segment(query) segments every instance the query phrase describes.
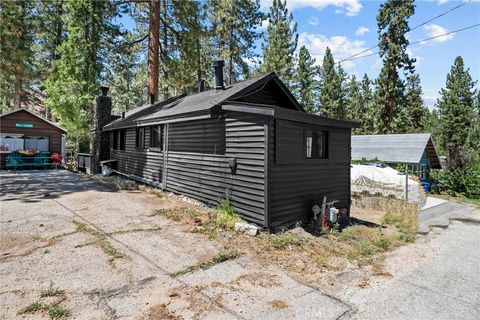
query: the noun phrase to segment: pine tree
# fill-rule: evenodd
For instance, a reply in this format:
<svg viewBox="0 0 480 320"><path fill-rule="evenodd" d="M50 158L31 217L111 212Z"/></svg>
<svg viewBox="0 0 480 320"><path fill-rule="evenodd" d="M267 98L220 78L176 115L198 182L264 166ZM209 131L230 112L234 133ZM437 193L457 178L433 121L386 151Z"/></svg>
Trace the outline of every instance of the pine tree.
<svg viewBox="0 0 480 320"><path fill-rule="evenodd" d="M441 89L440 93L441 97L437 102L436 106L439 112L440 134L440 143L447 154L447 165L450 167L462 167L466 164L468 160L466 156L468 153L466 142L468 139L475 115L474 104L474 99L476 92L474 88L476 83L471 77L469 73L469 68L465 69L464 63L462 57L458 56L455 61L447 77L446 83L446 87ZM478 148L475 152L478 152Z"/></svg>
<svg viewBox="0 0 480 320"><path fill-rule="evenodd" d="M397 117L396 132L401 133L416 133L423 132L424 128L424 119L427 113L427 109L423 106L422 91L420 82L420 78L418 74L415 74L407 77L404 99L401 105L398 118Z"/></svg>
<svg viewBox="0 0 480 320"><path fill-rule="evenodd" d="M35 40L34 33L37 20L34 10L34 3L30 1L19 1L5 0L7 1L0 1L0 19L1 23L0 32L0 82L1 86L0 93L0 105L2 109L19 108L26 88L30 86L32 81L35 76L34 53L33 49Z"/></svg>
<svg viewBox="0 0 480 320"><path fill-rule="evenodd" d="M378 84L377 105L381 108L381 121L379 129L380 133L393 133L395 130L395 117L400 104L403 98L403 92L404 88L403 81L400 77L399 70L402 70L404 74L413 73L415 59L411 59L408 55L406 51L409 42L405 35L410 29L408 25L408 18L414 14L414 7L413 0L398 1L399 0L387 0L380 8L377 18L379 41L379 53L383 60L383 65L378 80Z"/></svg>
<svg viewBox="0 0 480 320"><path fill-rule="evenodd" d="M375 134L375 122L378 118L378 108L376 108L374 97L375 94L372 89L372 82L365 73L361 83L361 91L362 101L361 103L362 107L361 112L357 115L360 117L362 126L361 128L355 129L355 133L364 134Z"/></svg>
<svg viewBox="0 0 480 320"><path fill-rule="evenodd" d="M126 44L120 47L116 50L109 51L108 62L105 68L106 72L105 79L110 87L109 93L112 98L113 109L113 113L118 115L123 112L147 103L146 74L146 63L141 51L141 45L135 42L136 35L129 33L123 37Z"/></svg>
<svg viewBox="0 0 480 320"><path fill-rule="evenodd" d="M294 71L294 53L296 49L298 40L297 25L293 20L293 15L286 9L286 0L273 0L268 17L269 24L267 28L267 36L266 43L263 47L263 63L260 69L265 73L274 71L288 86L291 83Z"/></svg>
<svg viewBox="0 0 480 320"><path fill-rule="evenodd" d="M345 96L347 119L357 121L361 121L364 115L364 108L362 98L361 88L354 74L348 80L345 87Z"/></svg>
<svg viewBox="0 0 480 320"><path fill-rule="evenodd" d="M320 91L320 96L319 100L320 104L321 115L326 117L338 119L346 119L345 100L343 90L343 79L345 76L344 70L340 67L336 70L333 56L330 49L327 47L324 57L322 66L320 70L320 83L319 87Z"/></svg>
<svg viewBox="0 0 480 320"><path fill-rule="evenodd" d="M75 140L89 140L89 127L93 117L94 100L97 94L108 51L117 44L115 40L118 35L118 28L112 24L112 19L116 14L115 7L108 1L69 0L65 7L66 27L68 31L68 37L59 47L60 58L54 64L51 72L45 83L47 97L46 104L51 108L53 113L60 118L62 124L69 132L69 137Z"/></svg>
<svg viewBox="0 0 480 320"><path fill-rule="evenodd" d="M294 77L293 83L294 93L298 100L303 106L306 112L313 114L319 114L317 100L318 102L317 91L318 84L317 77L317 69L315 66L315 59L311 57L310 53L306 47L302 46L299 51L297 59L298 63Z"/></svg>
<svg viewBox="0 0 480 320"><path fill-rule="evenodd" d="M212 25L212 34L218 49L217 56L226 61L226 83L231 84L239 80L239 76L248 77L249 72L249 68L246 61L256 56L254 49L255 47L255 42L260 36L256 29L263 19L263 15L260 9L259 0L252 0L248 1L238 0L209 0L208 3L210 21Z"/></svg>

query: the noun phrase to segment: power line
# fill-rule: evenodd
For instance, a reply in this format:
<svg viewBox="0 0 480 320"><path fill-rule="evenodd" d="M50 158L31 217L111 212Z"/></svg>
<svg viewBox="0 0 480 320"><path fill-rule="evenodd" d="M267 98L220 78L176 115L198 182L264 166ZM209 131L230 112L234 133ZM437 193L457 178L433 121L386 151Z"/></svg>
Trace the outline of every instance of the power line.
<svg viewBox="0 0 480 320"><path fill-rule="evenodd" d="M468 0L436 16L414 27L407 32L408 33L421 27L429 23L430 22L435 20L471 2L473 0ZM355 60L357 59L351 59L371 50L379 46L379 42L377 44L373 46L359 52L353 55L343 59L340 61L335 64L339 64L345 61ZM370 55L365 55L367 56L374 55L372 54L368 54Z"/></svg>
<svg viewBox="0 0 480 320"><path fill-rule="evenodd" d="M408 44L407 47L411 45L412 45L428 41L445 36L463 31L476 27L480 26L480 23L473 25L459 29L452 31L439 35L419 40ZM347 60L347 59L341 60L344 61L350 61L359 59L375 55L379 53L379 51L376 51L376 52L361 56L357 57L354 57Z"/></svg>

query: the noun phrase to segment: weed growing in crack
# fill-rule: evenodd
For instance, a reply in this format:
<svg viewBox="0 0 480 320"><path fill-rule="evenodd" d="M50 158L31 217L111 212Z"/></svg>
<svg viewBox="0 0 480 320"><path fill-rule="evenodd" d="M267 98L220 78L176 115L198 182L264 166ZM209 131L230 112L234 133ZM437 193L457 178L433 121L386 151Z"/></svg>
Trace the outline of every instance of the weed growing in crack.
<svg viewBox="0 0 480 320"><path fill-rule="evenodd" d="M41 297L50 297L59 296L64 294L64 290L61 289L57 287L54 287L54 286L53 282L50 282L50 284L48 288L41 291L40 296Z"/></svg>
<svg viewBox="0 0 480 320"><path fill-rule="evenodd" d="M175 278L195 271L201 269L205 270L210 268L217 264L230 260L234 259L240 256L240 252L236 250L230 250L226 252L221 252L212 258L195 265L189 266L185 268L170 274L171 277Z"/></svg>
<svg viewBox="0 0 480 320"><path fill-rule="evenodd" d="M47 312L51 319L60 319L66 317L70 315L70 311L62 306L58 303L51 303L49 304L36 301L32 303L26 307L17 312L18 315L27 314L33 314L39 312Z"/></svg>

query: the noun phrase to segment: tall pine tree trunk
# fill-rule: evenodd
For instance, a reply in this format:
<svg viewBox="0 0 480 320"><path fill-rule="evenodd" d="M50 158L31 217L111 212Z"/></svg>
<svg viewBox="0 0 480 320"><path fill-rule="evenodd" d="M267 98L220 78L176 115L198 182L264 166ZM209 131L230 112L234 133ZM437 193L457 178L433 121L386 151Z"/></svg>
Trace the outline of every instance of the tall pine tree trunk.
<svg viewBox="0 0 480 320"><path fill-rule="evenodd" d="M155 102L158 98L158 90L159 68L159 39L160 5L159 0L154 0L150 5L150 18L149 35L148 58L148 91L149 95L148 99L150 102L152 94Z"/></svg>

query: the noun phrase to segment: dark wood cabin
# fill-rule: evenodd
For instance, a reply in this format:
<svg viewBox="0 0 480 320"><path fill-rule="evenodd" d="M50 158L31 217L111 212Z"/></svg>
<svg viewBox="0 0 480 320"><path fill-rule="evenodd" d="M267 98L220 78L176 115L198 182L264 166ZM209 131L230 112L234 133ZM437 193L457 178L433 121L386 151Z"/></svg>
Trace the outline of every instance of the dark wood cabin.
<svg viewBox="0 0 480 320"><path fill-rule="evenodd" d="M66 139L66 130L60 127L56 124L24 108L19 108L0 115L0 147L1 167L5 168L5 159L8 154L15 151L31 149L44 153L58 153L64 156Z"/></svg>
<svg viewBox="0 0 480 320"><path fill-rule="evenodd" d="M328 201L339 200L338 208L350 208L350 143L352 122L336 120L307 114L284 85L274 73L265 75L228 86L197 93L189 96L181 96L131 110L122 117L103 127L104 133L110 133L111 159L115 160L113 167L115 172L178 194L186 195L210 205L216 205L227 196L239 216L269 229L310 218L312 205L321 203L325 195Z"/></svg>

